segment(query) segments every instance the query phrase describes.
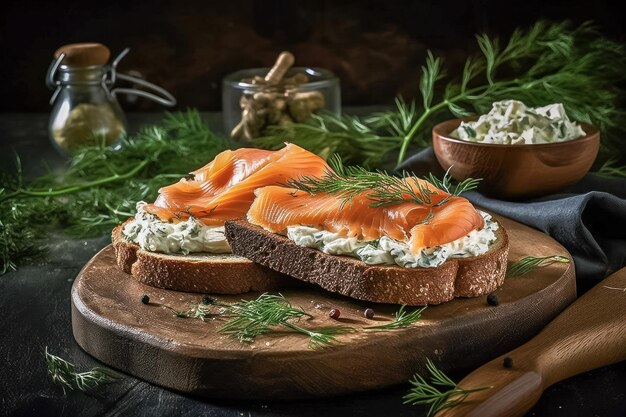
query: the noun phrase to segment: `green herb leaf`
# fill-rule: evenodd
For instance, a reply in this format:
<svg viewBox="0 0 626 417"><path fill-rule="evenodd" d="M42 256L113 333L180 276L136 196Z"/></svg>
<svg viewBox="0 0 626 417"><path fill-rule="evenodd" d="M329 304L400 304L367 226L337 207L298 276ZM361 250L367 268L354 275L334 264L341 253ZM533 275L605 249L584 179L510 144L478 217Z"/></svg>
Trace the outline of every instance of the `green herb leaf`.
<svg viewBox="0 0 626 417"><path fill-rule="evenodd" d="M57 356L50 354L46 346L45 352L45 356L47 364L48 372L54 382L62 386L64 393L66 389L83 391L84 392L93 390L103 385L115 382L121 378L118 374L105 368L97 367L85 372L76 372L75 366L69 362Z"/></svg>
<svg viewBox="0 0 626 417"><path fill-rule="evenodd" d="M540 267L544 267L556 263L569 263L569 258L558 255L552 255L554 256L537 257L527 256L509 266L507 270L507 277L515 277L524 275Z"/></svg>
<svg viewBox="0 0 626 417"><path fill-rule="evenodd" d="M294 308L282 294L274 295L264 293L255 300L245 301L226 305L224 314L231 317L230 321L223 325L219 332L229 334L242 342L251 343L259 336L269 333L277 326L288 328L305 335L309 337L309 348L315 349L329 346L337 342L336 336L354 331L352 327L342 326L324 327L312 329L304 328L296 324L304 317L312 317L300 308Z"/></svg>
<svg viewBox="0 0 626 417"><path fill-rule="evenodd" d="M384 324L378 325L365 327L366 330L372 330L381 331L394 330L405 327L409 326L416 322L420 319L423 312L427 307L425 306L409 312L406 311L406 305L402 305L396 313L393 321Z"/></svg>
<svg viewBox="0 0 626 417"><path fill-rule="evenodd" d="M81 149L70 159L66 173L60 175L51 173L26 184L22 178L21 165L18 157L14 173L0 171L0 255L2 259L1 273L14 269L18 260L41 252L50 228L61 226L72 235L81 237L94 236L110 232L113 227L135 214L136 201L154 199L159 188L169 184L209 161L227 147L227 143L213 133L202 121L197 110L188 112L167 114L162 125L146 128L134 136L123 140L119 147L105 147L102 138L93 137L93 145Z"/></svg>
<svg viewBox="0 0 626 417"><path fill-rule="evenodd" d="M358 195L365 193L372 202L371 207L384 207L409 202L425 205L432 205L432 196L439 194L436 190L432 190L416 177L405 172L403 177L393 176L382 170L370 171L360 166L345 166L338 155L334 155L329 160L330 169L323 176L317 177L305 176L287 181L286 186L313 194L325 193L343 198L342 207ZM450 194L439 201L436 205L444 205L452 196L456 196L464 192L476 188L480 180L469 178L452 187L452 181L448 171L441 181L431 174L425 179L430 182L436 187Z"/></svg>
<svg viewBox="0 0 626 417"><path fill-rule="evenodd" d="M409 381L412 386L410 390L403 398L405 404L418 405L430 405L427 415L428 417L432 416L445 409L454 407L463 402L470 394L492 388L490 387L484 387L472 389L464 389L460 387L445 374L434 365L430 359L427 359L427 369L430 374L430 381L418 374L414 375L412 379Z"/></svg>

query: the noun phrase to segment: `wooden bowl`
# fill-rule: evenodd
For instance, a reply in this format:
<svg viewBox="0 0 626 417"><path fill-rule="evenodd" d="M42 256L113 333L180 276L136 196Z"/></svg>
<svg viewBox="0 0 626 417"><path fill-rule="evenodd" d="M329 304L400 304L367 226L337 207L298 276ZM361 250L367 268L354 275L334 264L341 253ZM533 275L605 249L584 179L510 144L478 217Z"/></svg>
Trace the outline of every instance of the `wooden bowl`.
<svg viewBox="0 0 626 417"><path fill-rule="evenodd" d="M588 172L596 158L600 143L600 134L598 129L591 125L579 123L587 135L570 141L545 144L520 144L512 145L476 143L453 138L449 134L460 125L461 121L476 120L476 118L466 118L446 121L435 126L432 132L434 152L439 163L445 170L450 169L451 176L458 181L468 178L483 178L479 190L485 194L499 198L516 199L527 197L536 197L557 192L577 182Z"/></svg>

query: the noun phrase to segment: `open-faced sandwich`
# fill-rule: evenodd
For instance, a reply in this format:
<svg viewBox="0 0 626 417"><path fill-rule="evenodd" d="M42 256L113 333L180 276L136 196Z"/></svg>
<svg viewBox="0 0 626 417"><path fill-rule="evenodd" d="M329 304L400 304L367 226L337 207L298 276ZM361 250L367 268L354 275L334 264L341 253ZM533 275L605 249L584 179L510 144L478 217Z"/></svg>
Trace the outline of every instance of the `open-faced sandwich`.
<svg viewBox="0 0 626 417"><path fill-rule="evenodd" d="M182 291L228 294L268 290L280 284L284 277L241 256L233 255L224 234L224 221L245 215L255 197L254 191L260 187L276 184L283 184L292 179L304 175L315 177L323 174L328 166L323 159L295 145L288 144L278 152L245 148L221 153L213 161L176 183L159 189L159 196L153 204L138 203L135 217L116 227L112 233L112 239L119 267L143 282L150 285Z"/></svg>
<svg viewBox="0 0 626 417"><path fill-rule="evenodd" d="M452 188L447 178L441 181L431 177L432 182L414 177L399 178L379 172L372 173L356 167L342 167L340 163L334 163L334 170L329 168L322 177L309 176L290 181L286 186L271 186L259 188L246 218L226 221L226 235L233 252L287 275L318 285L327 290L362 300L413 305L437 304L459 297L472 297L491 292L503 284L509 247L507 235L502 226L489 214L479 211L466 199L457 195L473 183L469 180Z"/></svg>

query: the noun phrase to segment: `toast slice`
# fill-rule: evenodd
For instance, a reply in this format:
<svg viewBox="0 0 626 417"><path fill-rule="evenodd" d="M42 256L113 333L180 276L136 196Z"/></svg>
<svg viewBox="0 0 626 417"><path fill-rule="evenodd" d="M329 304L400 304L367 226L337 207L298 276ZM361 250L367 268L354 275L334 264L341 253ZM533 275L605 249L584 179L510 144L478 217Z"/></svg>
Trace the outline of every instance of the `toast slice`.
<svg viewBox="0 0 626 417"><path fill-rule="evenodd" d="M307 282L315 284L327 290L357 299L381 303L416 305L438 304L449 301L456 297L474 297L492 292L503 284L506 271L509 246L507 234L501 224L496 233L497 238L487 253L472 258L452 258L436 268L404 268L399 266L379 265L369 265L356 258L326 254L316 249L297 245L287 237L267 231L261 227L251 224L244 218L225 222L225 235L234 253L277 271Z"/></svg>
<svg viewBox="0 0 626 417"><path fill-rule="evenodd" d="M185 255L177 255L157 253L144 250L138 245L125 239L122 233L125 223L115 227L112 232L112 241L118 266L125 272L130 274L142 283L155 287L179 291L215 294L238 294L254 291L264 292L288 284L289 278L273 270L255 263L243 257L231 254L220 254L200 253Z"/></svg>

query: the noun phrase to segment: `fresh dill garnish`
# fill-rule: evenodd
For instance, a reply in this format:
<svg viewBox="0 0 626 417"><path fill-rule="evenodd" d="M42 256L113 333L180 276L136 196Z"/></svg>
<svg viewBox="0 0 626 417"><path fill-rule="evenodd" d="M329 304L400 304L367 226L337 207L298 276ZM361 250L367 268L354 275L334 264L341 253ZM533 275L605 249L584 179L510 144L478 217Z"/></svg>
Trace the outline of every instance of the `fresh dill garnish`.
<svg viewBox="0 0 626 417"><path fill-rule="evenodd" d="M340 153L349 163L358 163L367 166L377 166L391 151L399 149L401 141L397 135L382 132L367 121L355 116L338 116L329 113L313 114L310 121L306 123L295 123L282 126L271 126L266 129L263 137L255 139L255 146L275 150L282 148L285 142L290 142L298 145L325 158L335 153Z"/></svg>
<svg viewBox="0 0 626 417"><path fill-rule="evenodd" d="M317 177L305 176L287 181L286 186L300 190L314 195L321 193L335 195L343 199L342 206L351 201L355 196L366 193L372 207L381 207L395 205L408 202L424 205L429 205L433 204L432 196L437 195L438 191L432 189L424 182L406 172L400 177L391 175L382 170L370 171L362 167L344 165L339 155L335 154L328 161L331 169L326 170L324 175ZM474 179L467 179L453 186L449 172L446 173L441 181L431 174L425 179L441 190L451 194L439 200L435 205L445 204L451 197L476 188L480 180Z"/></svg>
<svg viewBox="0 0 626 417"><path fill-rule="evenodd" d="M526 30L516 29L505 43L484 33L476 37L481 54L467 57L460 76L446 76L454 72L446 70L441 59L428 52L423 66L419 89L421 104L397 99L395 109L360 118L347 116L339 117L327 114L318 115L308 123L298 123L275 127L265 132L265 137L256 142L261 146L276 150L287 140L325 157L337 153L350 163L369 167L378 166L390 152L398 150L397 165L405 159L411 145L421 149L429 145L432 126L439 121L454 117L462 117L489 112L493 102L508 99L521 100L528 106L537 107L552 103L563 103L568 114L573 120L597 125L602 132L602 154L616 153L625 156L624 147L620 145L626 131L626 111L623 104L626 58L626 47L601 35L597 29L588 22L574 28L570 22L550 23L541 21Z"/></svg>
<svg viewBox="0 0 626 417"><path fill-rule="evenodd" d="M51 173L27 183L23 179L20 161L17 157L14 173L0 170L0 255L2 259L0 274L14 268L20 258L37 254L43 249L45 239L51 229L58 226L62 227L71 235L81 237L95 236L109 232L115 226L135 214L136 201L154 199L159 188L175 181L202 165L227 148L227 143L213 133L203 121L197 111L189 111L182 113L167 113L162 125L145 128L134 136L123 140L119 147L106 147L102 138L93 137L93 145L78 150L70 160L66 171L61 175Z"/></svg>
<svg viewBox="0 0 626 417"><path fill-rule="evenodd" d="M303 334L309 337L308 347L312 349L327 347L337 342L336 336L354 331L352 327L342 326L330 326L311 329L305 328L296 324L304 317L313 317L300 308L294 308L282 294L274 295L265 293L254 300L244 301L226 305L224 314L232 319L221 327L220 332L231 335L241 342L251 343L259 336L269 333L277 326L287 328Z"/></svg>
<svg viewBox="0 0 626 417"><path fill-rule="evenodd" d="M619 161L617 157L612 156L604 162L599 168L599 169L593 172L594 174L605 177L612 178L626 178L626 165L619 165Z"/></svg>
<svg viewBox="0 0 626 417"><path fill-rule="evenodd" d="M45 357L49 374L54 382L61 385L65 394L66 388L71 390L88 391L92 390L102 385L111 383L121 379L118 374L105 368L97 367L85 372L77 372L75 366L71 363L63 359L48 352L47 346L45 349Z"/></svg>
<svg viewBox="0 0 626 417"><path fill-rule="evenodd" d="M427 359L426 367L431 376L429 380L416 373L409 382L412 386L408 393L403 398L405 404L418 405L430 405L427 415L428 417L433 416L442 410L454 407L463 402L469 395L473 393L489 389L492 387L483 387L472 389L465 389L459 386L453 381L442 371L436 367L430 359Z"/></svg>
<svg viewBox="0 0 626 417"><path fill-rule="evenodd" d="M527 256L509 266L507 270L507 277L512 277L521 276L526 274L539 267L544 267L556 263L569 263L569 258L559 255L552 255L554 256L537 257Z"/></svg>
<svg viewBox="0 0 626 417"><path fill-rule="evenodd" d="M395 313L393 321L384 324L364 327L364 329L369 330L375 330L379 331L394 330L405 327L409 326L416 322L420 319L423 312L427 307L426 306L416 309L411 312L406 312L406 305L402 305L399 310Z"/></svg>

